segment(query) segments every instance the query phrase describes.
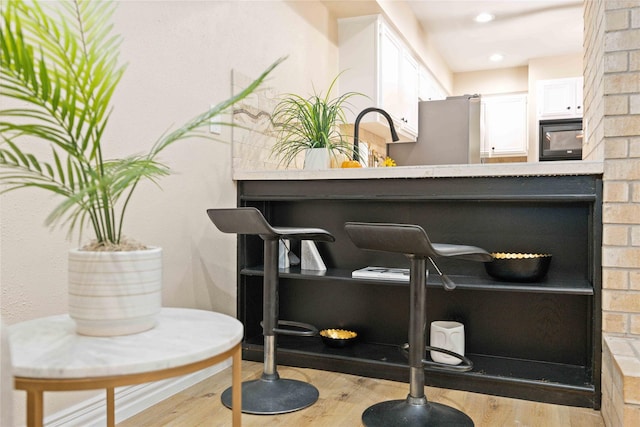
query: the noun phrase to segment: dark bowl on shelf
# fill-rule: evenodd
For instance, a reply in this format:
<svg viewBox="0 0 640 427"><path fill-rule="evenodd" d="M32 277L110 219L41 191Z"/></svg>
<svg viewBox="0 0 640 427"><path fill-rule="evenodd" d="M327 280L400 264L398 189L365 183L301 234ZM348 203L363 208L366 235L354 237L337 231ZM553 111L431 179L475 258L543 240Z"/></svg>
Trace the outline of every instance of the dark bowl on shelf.
<svg viewBox="0 0 640 427"><path fill-rule="evenodd" d="M492 253L493 261L484 263L485 269L489 275L501 281L522 282L533 282L540 281L547 274L552 257L550 254L511 253L504 253Z"/></svg>
<svg viewBox="0 0 640 427"><path fill-rule="evenodd" d="M336 348L342 348L354 342L357 337L357 332L341 329L322 329L319 333L325 345Z"/></svg>

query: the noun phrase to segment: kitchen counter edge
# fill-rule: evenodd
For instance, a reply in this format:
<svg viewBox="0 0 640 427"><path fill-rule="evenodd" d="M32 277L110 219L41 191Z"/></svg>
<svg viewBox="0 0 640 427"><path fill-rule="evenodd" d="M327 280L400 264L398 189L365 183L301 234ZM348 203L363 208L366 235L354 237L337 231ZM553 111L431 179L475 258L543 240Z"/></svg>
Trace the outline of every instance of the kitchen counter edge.
<svg viewBox="0 0 640 427"><path fill-rule="evenodd" d="M475 177L526 176L556 176L579 175L602 175L604 168L604 163L600 161L556 161L552 162L475 164L383 167L377 168L335 168L324 170L307 170L299 169L277 170L233 170L233 180L238 181L265 180L320 180L418 178Z"/></svg>

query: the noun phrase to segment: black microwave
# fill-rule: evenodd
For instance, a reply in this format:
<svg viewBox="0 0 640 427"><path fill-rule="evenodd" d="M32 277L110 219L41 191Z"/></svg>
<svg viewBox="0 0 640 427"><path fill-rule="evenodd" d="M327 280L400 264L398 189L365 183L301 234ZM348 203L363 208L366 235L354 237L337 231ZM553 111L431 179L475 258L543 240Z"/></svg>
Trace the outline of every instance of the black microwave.
<svg viewBox="0 0 640 427"><path fill-rule="evenodd" d="M539 138L540 142L539 157L539 161L560 160L582 160L582 154L583 135L582 124L582 118L576 119L542 120L539 123Z"/></svg>

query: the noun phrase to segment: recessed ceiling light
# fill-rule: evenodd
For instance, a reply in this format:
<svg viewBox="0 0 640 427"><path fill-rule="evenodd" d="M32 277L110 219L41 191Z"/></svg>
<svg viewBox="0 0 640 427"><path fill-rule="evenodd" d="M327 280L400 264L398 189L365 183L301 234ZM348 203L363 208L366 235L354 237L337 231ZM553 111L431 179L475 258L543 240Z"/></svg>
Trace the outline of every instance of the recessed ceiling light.
<svg viewBox="0 0 640 427"><path fill-rule="evenodd" d="M486 12L482 12L475 17L474 20L479 23L486 23L492 21L495 17L491 14Z"/></svg>
<svg viewBox="0 0 640 427"><path fill-rule="evenodd" d="M492 54L489 59L493 62L498 62L503 60L504 58L504 56L503 55L499 53L494 53L496 54Z"/></svg>

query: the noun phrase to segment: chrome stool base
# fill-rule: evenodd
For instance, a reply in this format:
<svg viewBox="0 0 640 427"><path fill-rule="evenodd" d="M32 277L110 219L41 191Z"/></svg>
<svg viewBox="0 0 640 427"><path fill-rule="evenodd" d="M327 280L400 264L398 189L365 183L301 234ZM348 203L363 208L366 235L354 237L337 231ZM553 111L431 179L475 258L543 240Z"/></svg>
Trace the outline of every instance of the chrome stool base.
<svg viewBox="0 0 640 427"><path fill-rule="evenodd" d="M470 427L475 426L470 417L457 409L437 403L425 401L423 404L414 404L410 403L410 398L403 400L397 400L381 402L370 407L363 412L362 419L363 424L367 427L433 426Z"/></svg>
<svg viewBox="0 0 640 427"><path fill-rule="evenodd" d="M281 379L269 380L261 378L261 379L246 382L242 383L242 413L261 415L273 415L287 413L297 411L308 407L317 401L319 396L319 392L316 387L308 383L296 380L288 379ZM228 408L232 408L232 388L228 387L223 393L221 397L222 403Z"/></svg>

